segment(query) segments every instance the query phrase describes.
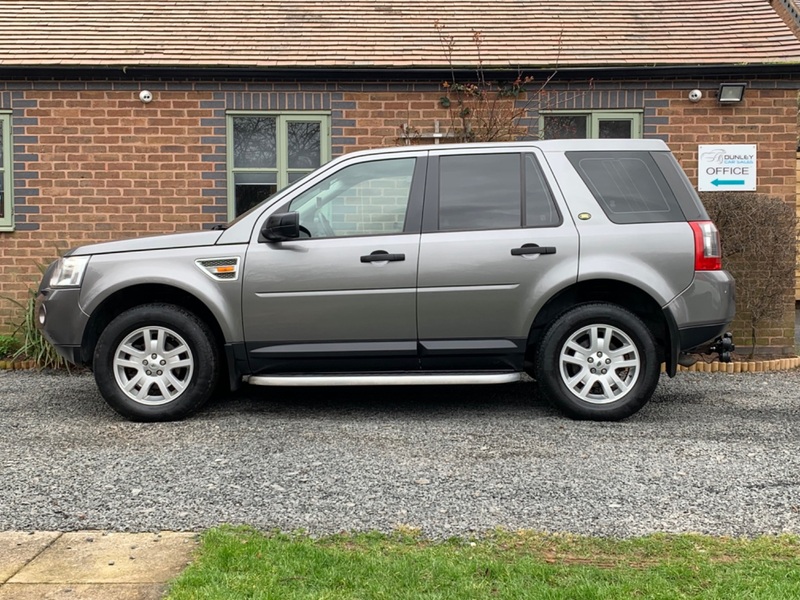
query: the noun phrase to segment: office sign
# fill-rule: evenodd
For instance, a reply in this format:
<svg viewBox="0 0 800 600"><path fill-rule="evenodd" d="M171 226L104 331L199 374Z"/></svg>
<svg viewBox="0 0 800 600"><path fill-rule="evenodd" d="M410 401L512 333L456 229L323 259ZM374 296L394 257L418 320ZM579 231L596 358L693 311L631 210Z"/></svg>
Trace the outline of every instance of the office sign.
<svg viewBox="0 0 800 600"><path fill-rule="evenodd" d="M756 181L757 149L755 144L728 144L724 145L698 145L698 191L756 191Z"/></svg>

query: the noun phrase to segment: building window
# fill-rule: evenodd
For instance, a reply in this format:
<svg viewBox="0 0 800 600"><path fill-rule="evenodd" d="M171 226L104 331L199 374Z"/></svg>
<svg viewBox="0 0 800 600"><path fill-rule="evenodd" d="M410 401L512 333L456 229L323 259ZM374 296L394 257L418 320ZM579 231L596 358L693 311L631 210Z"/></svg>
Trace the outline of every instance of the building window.
<svg viewBox="0 0 800 600"><path fill-rule="evenodd" d="M0 113L0 231L9 231L13 230L13 209L12 160L11 129L11 116L7 113Z"/></svg>
<svg viewBox="0 0 800 600"><path fill-rule="evenodd" d="M276 192L297 181L330 159L329 115L320 113L232 113L227 114L229 217L233 218L245 212Z"/></svg>
<svg viewBox="0 0 800 600"><path fill-rule="evenodd" d="M626 139L642 137L641 112L631 111L577 112L571 111L556 111L543 113L540 117L540 129L543 139L549 139L622 138Z"/></svg>

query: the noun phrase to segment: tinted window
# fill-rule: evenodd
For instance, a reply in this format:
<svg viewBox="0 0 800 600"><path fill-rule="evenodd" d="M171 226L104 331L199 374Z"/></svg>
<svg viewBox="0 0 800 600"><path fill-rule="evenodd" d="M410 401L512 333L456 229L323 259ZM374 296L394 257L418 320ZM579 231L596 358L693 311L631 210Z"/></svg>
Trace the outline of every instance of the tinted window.
<svg viewBox="0 0 800 600"><path fill-rule="evenodd" d="M525 196L526 216L525 225L531 227L558 226L561 222L560 214L556 207L549 187L546 182L538 163L533 155L524 155L525 167L525 185L526 191Z"/></svg>
<svg viewBox="0 0 800 600"><path fill-rule="evenodd" d="M521 179L519 154L488 154L482 155L442 156L439 162L440 179L439 198L439 230L450 230L511 228L521 226Z"/></svg>
<svg viewBox="0 0 800 600"><path fill-rule="evenodd" d="M603 210L612 222L621 224L630 223L665 222L684 220L683 214L671 189L649 153L645 152L567 152L568 158Z"/></svg>

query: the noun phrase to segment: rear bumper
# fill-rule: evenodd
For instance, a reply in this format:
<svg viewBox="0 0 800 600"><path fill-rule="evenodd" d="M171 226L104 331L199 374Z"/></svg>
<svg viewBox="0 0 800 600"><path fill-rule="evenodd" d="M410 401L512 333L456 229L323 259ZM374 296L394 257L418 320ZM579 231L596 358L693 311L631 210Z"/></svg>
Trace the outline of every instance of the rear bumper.
<svg viewBox="0 0 800 600"><path fill-rule="evenodd" d="M720 337L726 332L730 322L719 323L690 327L679 330L679 347L681 352L708 353L709 347Z"/></svg>
<svg viewBox="0 0 800 600"><path fill-rule="evenodd" d="M671 377L676 374L679 354L689 352L706 353L715 341L726 332L735 315L735 281L727 271L697 271L690 286L664 307L664 314L669 328L670 338L670 351L667 357L667 372Z"/></svg>

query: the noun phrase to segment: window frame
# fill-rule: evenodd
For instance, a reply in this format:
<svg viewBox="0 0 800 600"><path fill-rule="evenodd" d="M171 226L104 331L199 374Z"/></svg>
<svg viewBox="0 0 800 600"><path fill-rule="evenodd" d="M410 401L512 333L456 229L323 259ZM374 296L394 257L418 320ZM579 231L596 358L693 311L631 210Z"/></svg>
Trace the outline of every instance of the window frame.
<svg viewBox="0 0 800 600"><path fill-rule="evenodd" d="M548 116L583 116L587 117L587 134L586 138L574 138L577 139L598 139L599 131L599 122L605 120L629 120L632 124L632 137L629 139L641 139L643 136L643 111L639 109L626 109L624 110L549 110L541 111L539 115L539 138L543 140L548 139L558 139L556 138L545 138L545 118Z"/></svg>
<svg viewBox="0 0 800 600"><path fill-rule="evenodd" d="M2 140L1 140L3 152L2 168L3 186L4 193L1 202L3 203L5 216L0 217L0 231L14 231L14 198L13 175L13 153L11 111L0 111L0 122L2 122Z"/></svg>
<svg viewBox="0 0 800 600"><path fill-rule="evenodd" d="M289 186L288 178L290 173L309 173L317 169L289 169L288 164L288 151L286 144L288 133L288 124L292 122L320 122L320 167L331 160L331 113L327 111L289 111L229 110L226 114L226 155L227 199L227 217L229 221L236 218L236 202L235 175L239 173L277 173L277 192ZM234 167L234 119L242 117L274 117L276 121L276 168Z"/></svg>

